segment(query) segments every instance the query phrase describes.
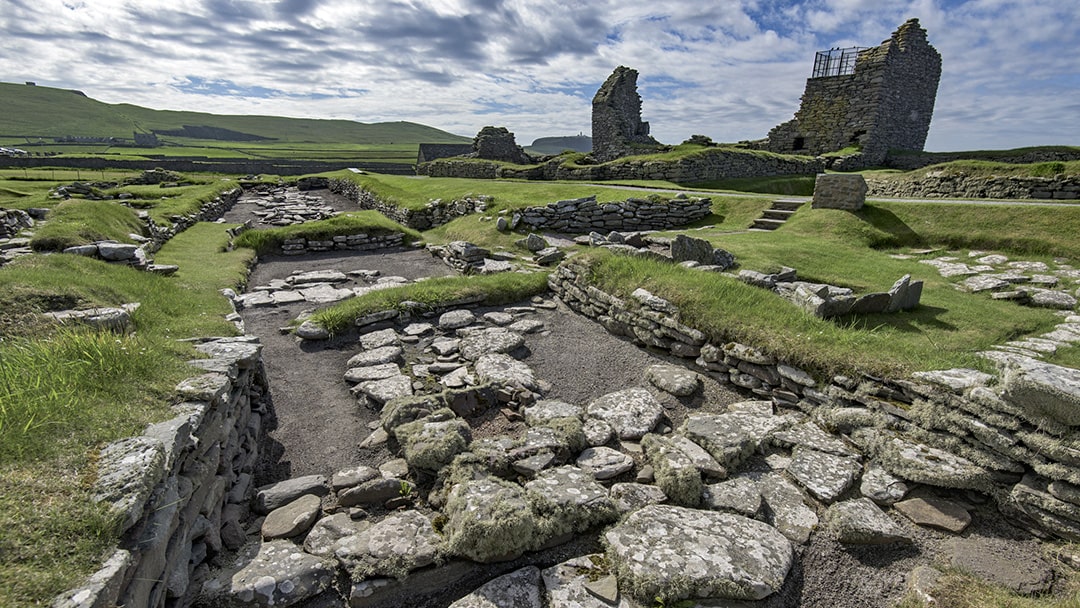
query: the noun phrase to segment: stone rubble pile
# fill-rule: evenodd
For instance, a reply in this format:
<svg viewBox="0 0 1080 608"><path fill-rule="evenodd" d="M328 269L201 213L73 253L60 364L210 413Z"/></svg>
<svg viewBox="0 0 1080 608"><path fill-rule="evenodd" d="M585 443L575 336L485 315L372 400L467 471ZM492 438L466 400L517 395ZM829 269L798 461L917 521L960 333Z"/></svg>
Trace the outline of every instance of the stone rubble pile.
<svg viewBox="0 0 1080 608"><path fill-rule="evenodd" d="M811 283L797 280L795 270L788 268L779 273L767 274L749 270L740 270L737 277L745 283L770 290L817 317L829 318L852 314L871 314L892 313L914 309L920 304L923 281L912 281L910 275L905 275L896 281L888 292L876 292L855 296L853 290L826 284Z"/></svg>
<svg viewBox="0 0 1080 608"><path fill-rule="evenodd" d="M10 239L15 237L22 230L34 227L34 218L24 210L0 208L0 239Z"/></svg>
<svg viewBox="0 0 1080 608"><path fill-rule="evenodd" d="M1023 305L1070 311L1076 309L1080 295L1080 270L1061 261L1050 264L1038 261L1020 260L1010 260L1007 256L979 251L970 251L967 262L956 256L943 256L919 261L937 269L941 276L948 278L958 277L963 279L956 285L958 289L975 293L989 292L994 299L1014 301Z"/></svg>
<svg viewBox="0 0 1080 608"><path fill-rule="evenodd" d="M359 269L346 272L330 270L298 272L284 279L274 280L265 285L254 286L246 293L238 295L231 292L230 297L237 309L276 306L302 302L313 304L330 304L348 299L374 291L390 288L410 283L407 278L395 276L384 277L377 271Z"/></svg>
<svg viewBox="0 0 1080 608"><path fill-rule="evenodd" d="M131 239L142 241L141 244L120 243L116 241L109 240L65 248L62 253L96 258L111 263L128 265L140 270L166 275L173 274L178 270L178 266L154 264L149 252L149 239L133 234Z"/></svg>
<svg viewBox="0 0 1080 608"><path fill-rule="evenodd" d="M428 244L427 249L432 256L440 258L450 267L463 274L492 274L511 271L515 270L515 266L505 259L496 259L491 251L466 241L455 241L444 245ZM505 256L497 256L501 258Z"/></svg>
<svg viewBox="0 0 1080 608"><path fill-rule="evenodd" d="M259 223L272 226L285 226L330 218L338 214L333 207L325 203L321 196L304 193L295 188L281 187L268 187L263 186L250 191L247 196L253 199L260 209L253 212L259 219Z"/></svg>

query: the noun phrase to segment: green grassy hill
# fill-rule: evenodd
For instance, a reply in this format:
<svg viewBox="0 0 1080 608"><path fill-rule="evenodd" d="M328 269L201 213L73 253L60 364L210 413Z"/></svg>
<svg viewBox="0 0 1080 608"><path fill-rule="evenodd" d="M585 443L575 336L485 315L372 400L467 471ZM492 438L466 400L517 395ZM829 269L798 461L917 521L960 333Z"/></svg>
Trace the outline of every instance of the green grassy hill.
<svg viewBox="0 0 1080 608"><path fill-rule="evenodd" d="M246 115L219 115L197 112L155 110L129 104L108 104L92 99L77 91L19 84L0 83L0 98L3 110L0 114L0 137L9 140L20 137L111 137L131 139L133 133L182 129L186 125L224 129L271 139L277 142L310 143L395 144L424 143L462 143L470 140L429 126L410 122L361 123L356 121L307 119Z"/></svg>

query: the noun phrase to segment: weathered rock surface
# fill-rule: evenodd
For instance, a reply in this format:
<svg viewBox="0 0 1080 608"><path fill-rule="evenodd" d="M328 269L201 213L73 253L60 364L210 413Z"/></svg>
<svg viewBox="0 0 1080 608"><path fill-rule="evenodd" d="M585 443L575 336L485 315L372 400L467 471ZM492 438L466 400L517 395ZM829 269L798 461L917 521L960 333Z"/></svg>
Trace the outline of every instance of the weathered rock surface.
<svg viewBox="0 0 1080 608"><path fill-rule="evenodd" d="M486 583L472 593L451 604L449 608L543 608L540 570L535 566L528 566L521 569L494 579Z"/></svg>
<svg viewBox="0 0 1080 608"><path fill-rule="evenodd" d="M434 563L438 553L439 537L428 518L416 510L392 514L354 535L347 536L335 542L334 555L350 573L354 580L375 576L404 577L408 572Z"/></svg>
<svg viewBox="0 0 1080 608"><path fill-rule="evenodd" d="M825 517L827 528L834 534L840 542L848 544L886 544L896 542L910 542L910 538L899 525L868 498L860 498L833 504L827 511Z"/></svg>
<svg viewBox="0 0 1080 608"><path fill-rule="evenodd" d="M603 396L590 403L586 408L586 412L589 417L600 419L610 424L621 439L639 439L654 428L663 414L663 405L645 389L637 388L630 388Z"/></svg>
<svg viewBox="0 0 1080 608"><path fill-rule="evenodd" d="M654 504L635 512L604 534L609 559L616 569L621 589L646 603L660 596L665 602L684 599L719 598L759 600L777 591L783 584L793 560L792 544L773 528L761 522L736 515Z"/></svg>
<svg viewBox="0 0 1080 608"><path fill-rule="evenodd" d="M261 544L256 556L238 570L225 570L218 578L212 579L203 586L203 596L210 605L217 604L255 606L262 608L291 606L313 597L330 588L336 578L332 564L323 559L306 553L298 546L287 540L276 540Z"/></svg>

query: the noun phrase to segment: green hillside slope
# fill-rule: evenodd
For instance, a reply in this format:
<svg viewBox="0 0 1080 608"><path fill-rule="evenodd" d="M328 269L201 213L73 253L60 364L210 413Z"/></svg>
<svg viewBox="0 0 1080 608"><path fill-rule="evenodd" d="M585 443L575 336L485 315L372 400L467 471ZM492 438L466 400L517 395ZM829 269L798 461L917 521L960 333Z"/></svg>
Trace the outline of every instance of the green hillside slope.
<svg viewBox="0 0 1080 608"><path fill-rule="evenodd" d="M145 132L182 129L186 125L224 129L271 139L281 142L310 143L400 144L413 143L451 143L468 142L467 138L421 124L403 121L378 123L365 123L343 120L304 119L264 116L221 115L197 112L155 110L129 104L108 104L91 99L76 91L21 84L0 83L0 136L7 138L18 137L112 137L130 139L134 131Z"/></svg>

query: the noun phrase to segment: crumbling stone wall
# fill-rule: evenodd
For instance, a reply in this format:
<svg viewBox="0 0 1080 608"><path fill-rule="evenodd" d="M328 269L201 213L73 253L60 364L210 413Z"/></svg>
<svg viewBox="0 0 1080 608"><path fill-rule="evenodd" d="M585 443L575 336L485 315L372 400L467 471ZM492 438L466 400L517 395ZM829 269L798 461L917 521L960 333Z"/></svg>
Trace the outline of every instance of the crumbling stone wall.
<svg viewBox="0 0 1080 608"><path fill-rule="evenodd" d="M517 145L514 134L504 127L485 126L478 133L473 142L472 148L474 157L489 160L508 162L516 164L530 164L532 161L522 148Z"/></svg>
<svg viewBox="0 0 1080 608"><path fill-rule="evenodd" d="M909 198L974 198L997 199L1046 199L1069 200L1080 199L1080 176L1061 175L1053 178L1010 176L971 176L932 172L918 179L891 179L884 177L877 177L867 180L869 196Z"/></svg>
<svg viewBox="0 0 1080 608"><path fill-rule="evenodd" d="M485 210L490 197L469 197L446 201L439 199L430 201L424 209L408 209L383 201L350 179L331 178L328 183L328 188L331 192L345 196L359 205L363 209L375 210L392 220L407 227L418 230L426 230L446 223L458 217Z"/></svg>
<svg viewBox="0 0 1080 608"><path fill-rule="evenodd" d="M649 135L649 123L641 121L641 99L637 92L638 71L619 65L598 90L592 102L592 154L600 163L634 153L642 153L642 147L649 148L660 144Z"/></svg>
<svg viewBox="0 0 1080 608"><path fill-rule="evenodd" d="M800 108L793 119L772 129L761 148L781 153L821 154L854 145L861 146L864 167L883 164L889 149L922 151L928 133L941 72L941 55L928 43L925 31L916 18L903 23L882 45L860 51L853 74L808 78Z"/></svg>

